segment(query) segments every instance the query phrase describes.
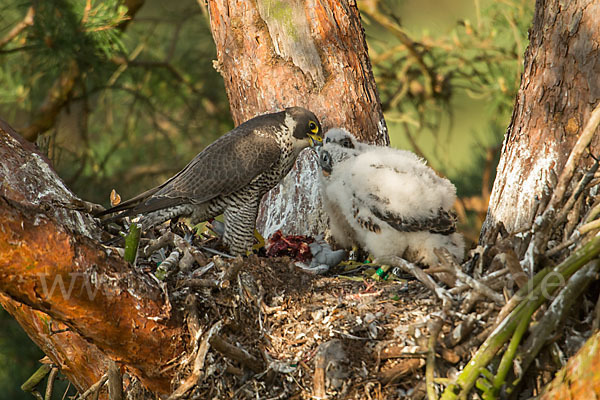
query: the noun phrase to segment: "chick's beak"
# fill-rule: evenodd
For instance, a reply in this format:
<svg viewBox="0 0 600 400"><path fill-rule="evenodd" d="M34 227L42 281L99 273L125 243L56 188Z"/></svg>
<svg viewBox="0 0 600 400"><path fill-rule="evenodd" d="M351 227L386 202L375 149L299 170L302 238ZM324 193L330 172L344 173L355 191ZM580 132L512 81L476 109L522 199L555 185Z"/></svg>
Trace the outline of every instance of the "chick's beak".
<svg viewBox="0 0 600 400"><path fill-rule="evenodd" d="M320 146L322 145L322 141L323 141L322 137L317 134L314 134L308 133L309 141L311 147Z"/></svg>

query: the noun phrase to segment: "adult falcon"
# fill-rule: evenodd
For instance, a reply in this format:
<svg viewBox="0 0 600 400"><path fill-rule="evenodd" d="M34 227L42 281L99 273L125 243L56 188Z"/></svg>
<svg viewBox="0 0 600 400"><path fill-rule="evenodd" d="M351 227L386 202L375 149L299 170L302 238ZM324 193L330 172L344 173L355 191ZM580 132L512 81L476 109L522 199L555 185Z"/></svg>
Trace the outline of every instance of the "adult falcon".
<svg viewBox="0 0 600 400"><path fill-rule="evenodd" d="M330 216L333 237L341 246L360 245L376 257L399 256L411 261L431 265L439 263L434 248L445 248L461 262L464 257L464 242L462 236L456 232L456 218L452 210L456 195L456 189L450 181L440 177L417 156L409 151L360 143L347 131L337 128L327 132L320 156L320 164L323 172L322 185L324 205Z"/></svg>
<svg viewBox="0 0 600 400"><path fill-rule="evenodd" d="M322 144L321 126L316 116L308 110L298 107L291 107L279 112L257 116L243 123L218 139L203 150L182 170L162 184L97 215L98 216L121 212L111 219L142 214L141 223L144 230L175 217L189 217L194 224L224 213L225 228L223 239L232 254L244 254L251 249L259 204L263 195L283 179L292 168L298 155L305 147Z"/></svg>

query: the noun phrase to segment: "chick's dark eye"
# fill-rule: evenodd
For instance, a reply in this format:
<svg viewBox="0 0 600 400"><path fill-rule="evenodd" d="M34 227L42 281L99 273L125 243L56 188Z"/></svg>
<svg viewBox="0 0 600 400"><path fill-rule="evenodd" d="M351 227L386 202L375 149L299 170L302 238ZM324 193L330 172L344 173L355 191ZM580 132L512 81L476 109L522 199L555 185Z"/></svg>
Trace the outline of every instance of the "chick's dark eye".
<svg viewBox="0 0 600 400"><path fill-rule="evenodd" d="M347 139L343 139L345 140L342 140L341 145L346 148L353 148L353 144L352 144L351 140Z"/></svg>
<svg viewBox="0 0 600 400"><path fill-rule="evenodd" d="M325 142L328 143L332 142L331 141L331 138L327 137L329 138L326 138Z"/></svg>

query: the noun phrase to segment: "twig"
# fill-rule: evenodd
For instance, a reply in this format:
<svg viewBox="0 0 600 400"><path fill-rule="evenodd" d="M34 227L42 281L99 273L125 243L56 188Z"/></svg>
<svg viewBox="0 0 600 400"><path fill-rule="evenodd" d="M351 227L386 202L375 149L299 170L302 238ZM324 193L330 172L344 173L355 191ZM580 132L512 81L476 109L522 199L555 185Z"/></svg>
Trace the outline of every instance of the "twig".
<svg viewBox="0 0 600 400"><path fill-rule="evenodd" d="M595 161L594 165L587 171L586 171L573 192L561 210L557 215L554 221L554 227L557 227L561 225L567 217L568 214L579 197L590 182L594 176L600 165L599 161Z"/></svg>
<svg viewBox="0 0 600 400"><path fill-rule="evenodd" d="M585 218L584 222L589 222L594 220L599 214L600 216L600 201L596 201L587 214Z"/></svg>
<svg viewBox="0 0 600 400"><path fill-rule="evenodd" d="M151 240L142 250L142 254L146 257L151 255L158 250L167 246L173 243L173 237L174 233L171 231L166 231L168 232L156 239Z"/></svg>
<svg viewBox="0 0 600 400"><path fill-rule="evenodd" d="M506 267L493 272L481 278L481 282L486 285L489 285L505 275L509 272L509 269ZM450 294L455 295L461 293L470 288L470 286L466 284L462 284L452 288L448 290Z"/></svg>
<svg viewBox="0 0 600 400"><path fill-rule="evenodd" d="M223 282L227 281L230 282L236 279L239 272L244 264L244 261L241 256L237 256L234 260L229 266L225 272L225 273L222 280Z"/></svg>
<svg viewBox="0 0 600 400"><path fill-rule="evenodd" d="M99 392L103 385L107 382L108 378L108 374L106 372L98 381L91 386L82 394L76 399L79 400L83 400L85 399L92 394L97 393Z"/></svg>
<svg viewBox="0 0 600 400"><path fill-rule="evenodd" d="M569 240L564 241L558 245L549 250L545 253L546 257L550 257L558 253L564 249L567 248L576 243L580 240L581 236L581 232L580 231L576 231Z"/></svg>
<svg viewBox="0 0 600 400"><path fill-rule="evenodd" d="M416 278L435 294L444 304L447 302L453 303L452 298L448 291L442 288L434 281L432 277L428 275L421 269L415 265L397 256L389 256L376 260L377 263L382 264L386 264L398 267L405 272L411 274Z"/></svg>
<svg viewBox="0 0 600 400"><path fill-rule="evenodd" d="M199 288L215 288L222 289L226 288L230 286L230 281L226 280L210 279L197 278L193 279L185 280L184 285L188 287L196 289Z"/></svg>
<svg viewBox="0 0 600 400"><path fill-rule="evenodd" d="M423 75L425 82L425 91L428 98L432 97L434 90L434 78L430 70L425 63L422 56L416 48L415 43L400 26L392 21L388 17L378 10L376 5L372 6L368 2L365 11L368 14L397 37L406 48L408 52L418 65Z"/></svg>
<svg viewBox="0 0 600 400"><path fill-rule="evenodd" d="M347 339L362 341L369 341L373 339L362 337L356 336L346 332L336 329L331 329L331 332L338 334L343 337Z"/></svg>
<svg viewBox="0 0 600 400"><path fill-rule="evenodd" d="M188 331L192 339L192 347L195 348L202 332L202 327L199 318L197 308L197 297L192 292L186 296L185 303L185 309L186 319Z"/></svg>
<svg viewBox="0 0 600 400"><path fill-rule="evenodd" d="M454 347L452 350L461 358L470 353L474 347L478 346L485 341L493 330L490 325L481 332L475 336L473 336L463 344Z"/></svg>
<svg viewBox="0 0 600 400"><path fill-rule="evenodd" d="M521 288L528 282L528 277L526 273L523 269L515 252L512 246L507 243L504 239L497 246L501 252L495 256L493 261L497 260L500 263L508 269L510 273L509 277L516 283L519 288ZM507 287L507 284L502 286Z"/></svg>
<svg viewBox="0 0 600 400"><path fill-rule="evenodd" d="M333 339L321 344L318 349L315 359L315 370L313 376L313 399L327 399L326 388L326 378L328 377L330 381L330 385L335 387L342 384L341 377L346 375L346 369L349 361L347 356L339 339Z"/></svg>
<svg viewBox="0 0 600 400"><path fill-rule="evenodd" d="M215 264L213 260L202 267L195 270L194 271L192 274L193 277L198 277L198 278L202 276L207 272L214 267L215 267Z"/></svg>
<svg viewBox="0 0 600 400"><path fill-rule="evenodd" d="M162 282L167 276L167 275L178 267L179 258L180 254L178 250L173 250L170 254L165 260L161 262L156 271L155 276Z"/></svg>
<svg viewBox="0 0 600 400"><path fill-rule="evenodd" d="M223 324L223 320L219 320L204 334L197 351L192 372L185 380L168 398L168 400L176 400L181 398L198 383L201 376L204 370L204 365L207 353L210 348L209 344L213 336L217 334L222 328Z"/></svg>
<svg viewBox="0 0 600 400"><path fill-rule="evenodd" d="M36 387L48 374L51 370L52 366L48 364L42 364L36 371L36 372L29 377L21 386L21 390L31 393L35 397L40 400L42 400L42 396L37 392Z"/></svg>
<svg viewBox="0 0 600 400"><path fill-rule="evenodd" d="M213 335L209 341L210 345L216 350L227 357L237 361L257 374L265 370L264 365L262 361L249 354L246 350L231 344L218 335Z"/></svg>
<svg viewBox="0 0 600 400"><path fill-rule="evenodd" d="M227 258L235 258L235 256L225 253L219 251L208 247L203 246L202 249L219 256Z"/></svg>
<svg viewBox="0 0 600 400"><path fill-rule="evenodd" d="M441 263L447 267L450 273L454 274L457 278L478 292L492 300L501 306L505 304L504 298L498 293L494 291L487 286L464 273L456 263L451 261L450 255L447 249L441 248L439 249L434 249L434 251Z"/></svg>
<svg viewBox="0 0 600 400"><path fill-rule="evenodd" d="M33 25L34 19L35 11L33 7L29 7L25 16L23 20L18 23L8 32L6 36L0 39L0 48L1 48L11 41L25 29L29 26Z"/></svg>
<svg viewBox="0 0 600 400"><path fill-rule="evenodd" d="M513 364L514 357L518 347L528 327L530 322L529 318L522 318L518 323L515 329L509 344L501 359L498 369L493 381L492 393L495 397L499 393L505 381L510 368Z"/></svg>
<svg viewBox="0 0 600 400"><path fill-rule="evenodd" d="M445 313L443 311L440 317L433 316L430 322L429 327L428 350L426 364L426 384L428 400L434 400L438 399L434 383L435 373L435 365L436 351L435 349L438 337L442 327Z"/></svg>
<svg viewBox="0 0 600 400"><path fill-rule="evenodd" d="M578 228L578 232L582 235L594 230L600 229L600 218L596 220L592 221L583 225Z"/></svg>
<svg viewBox="0 0 600 400"><path fill-rule="evenodd" d="M55 380L57 375L59 371L57 367L53 367L50 372L48 376L47 384L45 394L44 400L51 400Z"/></svg>
<svg viewBox="0 0 600 400"><path fill-rule="evenodd" d="M191 252L186 248L184 249L183 250L183 255L180 261L180 270L184 272L188 272L191 271L194 261L195 261L193 256Z"/></svg>
<svg viewBox="0 0 600 400"><path fill-rule="evenodd" d="M174 246L178 247L182 252L188 251L196 262L200 265L204 265L208 261L207 257L203 255L200 251L183 238L177 234L173 234L173 242ZM187 271L183 267L182 270Z"/></svg>
<svg viewBox="0 0 600 400"><path fill-rule="evenodd" d="M475 326L476 319L475 315L469 314L466 319L456 326L450 334L445 336L444 344L446 348L453 348L472 332Z"/></svg>
<svg viewBox="0 0 600 400"><path fill-rule="evenodd" d="M123 396L123 388L122 375L118 366L113 360L109 360L107 375L108 377L108 388L109 396L110 400L122 400Z"/></svg>

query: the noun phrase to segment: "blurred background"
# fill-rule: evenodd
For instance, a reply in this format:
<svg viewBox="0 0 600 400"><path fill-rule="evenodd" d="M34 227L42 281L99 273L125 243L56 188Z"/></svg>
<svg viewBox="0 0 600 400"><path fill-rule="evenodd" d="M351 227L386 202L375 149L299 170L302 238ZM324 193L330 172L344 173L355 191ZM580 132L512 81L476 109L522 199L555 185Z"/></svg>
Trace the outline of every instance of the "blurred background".
<svg viewBox="0 0 600 400"><path fill-rule="evenodd" d="M125 199L165 180L185 165L199 151L233 126L222 78L213 68L216 52L209 29L206 11L199 1L185 0L168 3L156 0L128 0L129 9L122 5L123 0L80 0L16 1L0 4L0 117L46 151L67 186L84 199L108 205L109 193L114 187ZM523 57L533 13L534 0L418 0L358 0L374 72L393 146L411 150L425 158L430 166L456 183L460 200L457 205L462 233L474 243L484 218L504 133L509 123L523 65ZM15 322L0 308L0 398L13 399L32 398L19 390L20 385L35 371L42 355ZM56 398L61 398L63 391L55 391Z"/></svg>

